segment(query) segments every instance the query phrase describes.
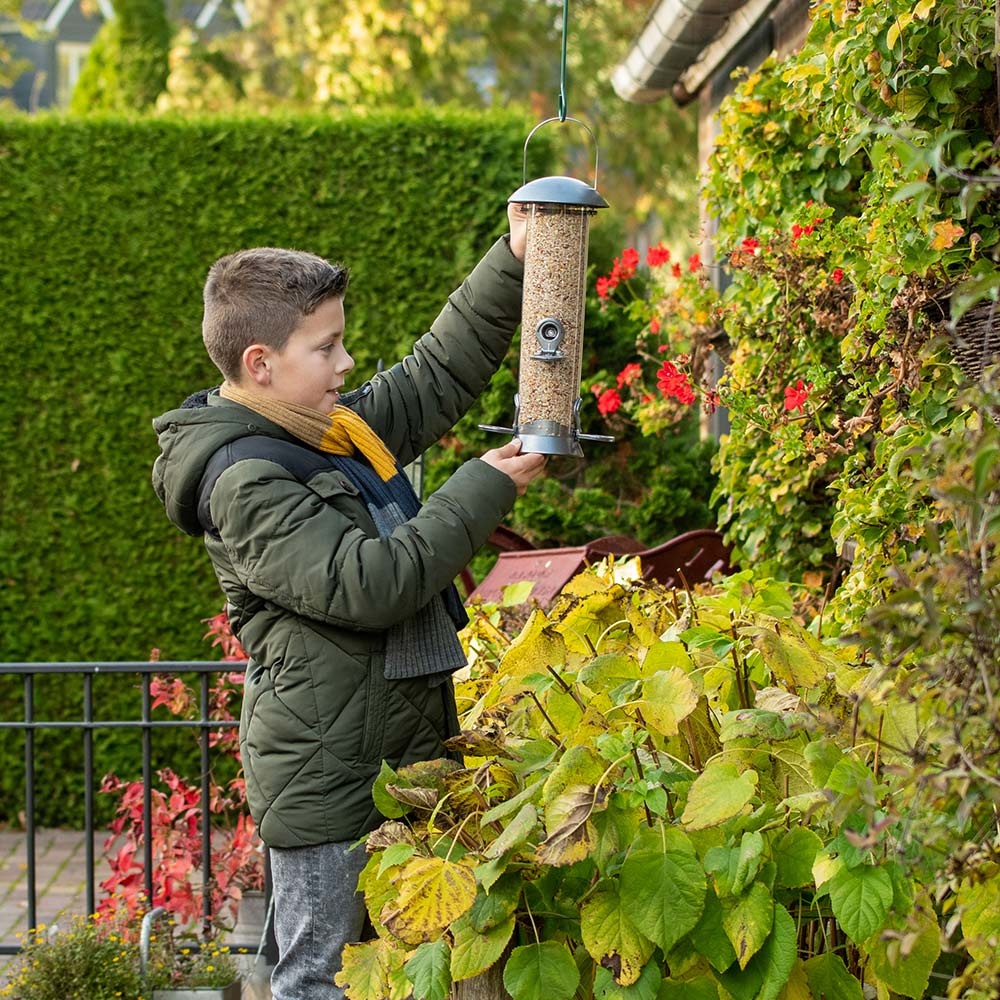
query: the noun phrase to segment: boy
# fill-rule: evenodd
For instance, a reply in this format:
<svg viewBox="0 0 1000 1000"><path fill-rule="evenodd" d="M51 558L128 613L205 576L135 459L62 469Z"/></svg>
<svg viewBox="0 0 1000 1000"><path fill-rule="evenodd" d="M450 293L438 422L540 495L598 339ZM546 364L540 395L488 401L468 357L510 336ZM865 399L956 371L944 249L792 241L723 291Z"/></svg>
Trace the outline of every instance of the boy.
<svg viewBox="0 0 1000 1000"><path fill-rule="evenodd" d="M209 271L204 292L203 339L224 380L219 389L197 394L154 421L161 451L153 470L154 486L172 523L191 534L204 536L234 631L249 654L240 730L248 803L270 855L279 959L272 975L273 1000L332 1000L343 995L333 982L344 943L360 939L365 912L354 887L366 854L349 846L381 822L370 792L384 758L392 767L445 755L443 741L459 731L450 673L466 662L455 631L467 620L452 581L544 466L544 456L520 454L517 440L467 462L421 507L401 468L444 434L469 408L502 362L519 319L525 238L525 214L513 206L508 209L510 232L487 253L405 360L344 397L339 393L354 364L343 343L346 271L308 253L262 248L222 257Z"/></svg>

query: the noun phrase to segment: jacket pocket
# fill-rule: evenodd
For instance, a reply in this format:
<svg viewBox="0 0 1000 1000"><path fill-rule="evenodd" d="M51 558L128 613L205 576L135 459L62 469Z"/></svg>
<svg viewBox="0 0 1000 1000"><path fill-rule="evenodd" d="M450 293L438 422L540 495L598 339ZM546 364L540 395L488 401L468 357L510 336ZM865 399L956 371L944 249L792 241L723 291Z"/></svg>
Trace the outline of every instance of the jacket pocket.
<svg viewBox="0 0 1000 1000"><path fill-rule="evenodd" d="M360 756L361 763L376 763L382 760L388 698L388 687L381 668L381 660L370 661L366 682L366 704Z"/></svg>

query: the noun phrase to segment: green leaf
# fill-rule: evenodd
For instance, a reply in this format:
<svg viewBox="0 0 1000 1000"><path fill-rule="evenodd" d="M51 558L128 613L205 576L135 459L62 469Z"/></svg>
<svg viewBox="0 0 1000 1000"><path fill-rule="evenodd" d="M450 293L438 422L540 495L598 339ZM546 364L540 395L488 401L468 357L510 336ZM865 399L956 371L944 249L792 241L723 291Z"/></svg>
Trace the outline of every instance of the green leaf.
<svg viewBox="0 0 1000 1000"><path fill-rule="evenodd" d="M706 894L703 912L696 926L691 930L689 937L699 952L716 971L723 972L736 961L736 953L723 925L723 910L717 895L709 888Z"/></svg>
<svg viewBox="0 0 1000 1000"><path fill-rule="evenodd" d="M664 952L668 951L696 925L703 909L707 885L704 872L690 841L678 830L659 825L652 829L645 827L640 830L621 870L621 895L628 900L630 918L645 936L661 947Z"/></svg>
<svg viewBox="0 0 1000 1000"><path fill-rule="evenodd" d="M716 759L708 763L703 773L692 783L682 818L683 825L689 830L699 830L715 826L741 813L755 795L758 778L756 771L748 770L741 773L735 764Z"/></svg>
<svg viewBox="0 0 1000 1000"><path fill-rule="evenodd" d="M476 931L482 933L499 924L504 922L515 912L521 896L522 880L518 872L504 874L489 891L484 890L478 893L475 901L466 915Z"/></svg>
<svg viewBox="0 0 1000 1000"><path fill-rule="evenodd" d="M629 986L636 982L655 948L652 942L639 931L629 916L630 903L624 904L619 890L610 887L598 888L582 907L580 913L582 940L589 954L612 975L616 984Z"/></svg>
<svg viewBox="0 0 1000 1000"><path fill-rule="evenodd" d="M775 904L772 931L753 961L763 966L764 974L763 983L756 1000L777 1000L787 985L797 954L797 941L796 924L783 905Z"/></svg>
<svg viewBox="0 0 1000 1000"><path fill-rule="evenodd" d="M468 913L452 924L453 943L451 952L450 969L452 979L456 982L471 978L482 973L500 959L513 935L516 922L514 914L501 923L484 931L480 931L475 928Z"/></svg>
<svg viewBox="0 0 1000 1000"><path fill-rule="evenodd" d="M535 581L522 581L509 584L503 587L501 596L500 607L508 608L520 605L526 602L535 586Z"/></svg>
<svg viewBox="0 0 1000 1000"><path fill-rule="evenodd" d="M864 1000L860 982L849 972L842 959L831 951L809 959L804 964L808 985L813 997L820 998L836 998L836 1000Z"/></svg>
<svg viewBox="0 0 1000 1000"><path fill-rule="evenodd" d="M372 788L372 797L376 807L382 815L389 819L398 818L410 812L410 806L401 802L386 791L386 786L390 784L395 785L405 784L399 778L394 770L383 760L380 771Z"/></svg>
<svg viewBox="0 0 1000 1000"><path fill-rule="evenodd" d="M564 945L554 941L545 941L515 948L505 966L503 977L504 986L515 1000L569 1000L574 996L580 980L580 973L571 953Z"/></svg>
<svg viewBox="0 0 1000 1000"><path fill-rule="evenodd" d="M908 919L899 921L899 935L888 938L878 935L867 946L871 967L880 982L896 993L918 1000L925 995L931 972L940 954L941 931L928 898L924 896ZM991 908L996 910L996 889L991 887Z"/></svg>
<svg viewBox="0 0 1000 1000"><path fill-rule="evenodd" d="M414 1000L446 1000L451 987L450 962L451 951L445 939L421 944L404 966L407 976L412 984Z"/></svg>
<svg viewBox="0 0 1000 1000"><path fill-rule="evenodd" d="M775 857L777 868L777 885L786 888L795 888L811 884L813 880L812 870L817 854L822 847L822 840L811 830L803 826L797 826L787 832L778 842L775 852Z"/></svg>
<svg viewBox="0 0 1000 1000"><path fill-rule="evenodd" d="M843 930L855 943L859 944L884 927L893 896L893 888L891 876L880 868L864 865L853 868L843 867L829 882L829 893L834 914Z"/></svg>
<svg viewBox="0 0 1000 1000"><path fill-rule="evenodd" d="M641 970L637 980L634 984L626 985L617 982L608 968L598 967L595 973L593 994L596 1000L656 1000L663 979L658 962L649 962Z"/></svg>
<svg viewBox="0 0 1000 1000"><path fill-rule="evenodd" d="M750 960L758 951L771 931L775 909L775 904L767 887L756 882L743 896L721 900L723 926L735 952L737 961L741 969L745 969Z"/></svg>
<svg viewBox="0 0 1000 1000"><path fill-rule="evenodd" d="M739 895L757 875L764 860L764 839L761 833L754 831L750 831L743 834L736 856L736 864L732 880L732 892Z"/></svg>
<svg viewBox="0 0 1000 1000"><path fill-rule="evenodd" d="M698 696L691 678L685 671L678 667L663 671L659 671L645 679L642 686L643 696L641 708L646 724L668 738L676 735L681 721L693 712L697 705Z"/></svg>
<svg viewBox="0 0 1000 1000"><path fill-rule="evenodd" d="M416 851L415 845L403 842L388 846L382 853L379 871L380 874L388 868L402 864L411 858Z"/></svg>
<svg viewBox="0 0 1000 1000"><path fill-rule="evenodd" d="M684 980L666 979L662 981L657 1000L719 1000L719 994L717 984L710 976L700 975L690 979Z"/></svg>
<svg viewBox="0 0 1000 1000"><path fill-rule="evenodd" d="M960 885L957 895L965 947L974 958L986 962L1000 949L1000 907L996 906L997 894L997 874L991 878L977 883L964 882Z"/></svg>
<svg viewBox="0 0 1000 1000"><path fill-rule="evenodd" d="M526 842L534 830L538 822L537 811L532 803L527 802L517 814L504 828L497 838L486 847L483 853L489 858L497 858L508 852L517 848Z"/></svg>

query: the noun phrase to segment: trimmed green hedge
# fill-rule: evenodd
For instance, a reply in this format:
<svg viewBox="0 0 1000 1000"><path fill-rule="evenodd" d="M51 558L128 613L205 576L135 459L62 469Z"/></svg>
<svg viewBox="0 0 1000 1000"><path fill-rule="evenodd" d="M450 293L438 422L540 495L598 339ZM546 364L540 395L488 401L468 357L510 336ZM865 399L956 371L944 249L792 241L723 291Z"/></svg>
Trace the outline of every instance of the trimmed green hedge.
<svg viewBox="0 0 1000 1000"><path fill-rule="evenodd" d="M520 115L392 114L333 120L318 117L173 120L26 118L0 119L0 298L8 383L0 404L0 562L0 661L146 659L154 645L169 659L205 657L200 620L219 610L219 590L198 539L184 537L167 523L148 481L157 446L149 421L195 390L219 381L200 340L201 288L207 268L220 255L249 245L280 245L306 249L349 264L348 335L358 380L403 354L485 249L506 228L505 199L521 183L522 147L529 125Z"/></svg>

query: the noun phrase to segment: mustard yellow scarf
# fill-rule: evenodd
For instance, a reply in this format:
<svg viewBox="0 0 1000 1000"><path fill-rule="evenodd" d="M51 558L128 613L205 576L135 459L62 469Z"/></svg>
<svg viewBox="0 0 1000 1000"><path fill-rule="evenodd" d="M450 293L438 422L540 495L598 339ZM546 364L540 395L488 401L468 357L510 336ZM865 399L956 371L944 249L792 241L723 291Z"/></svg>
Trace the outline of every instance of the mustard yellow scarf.
<svg viewBox="0 0 1000 1000"><path fill-rule="evenodd" d="M325 453L336 455L351 456L359 452L366 458L383 482L388 482L398 471L396 460L381 439L362 417L346 406L338 405L328 414L300 405L245 391L224 382L218 391L222 397L245 406L281 427L307 444Z"/></svg>

